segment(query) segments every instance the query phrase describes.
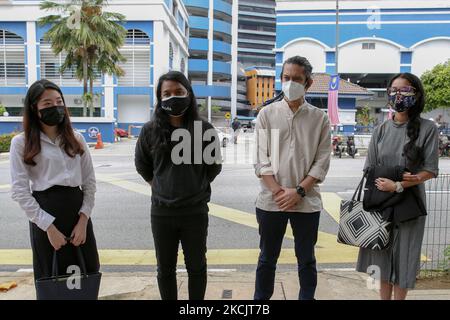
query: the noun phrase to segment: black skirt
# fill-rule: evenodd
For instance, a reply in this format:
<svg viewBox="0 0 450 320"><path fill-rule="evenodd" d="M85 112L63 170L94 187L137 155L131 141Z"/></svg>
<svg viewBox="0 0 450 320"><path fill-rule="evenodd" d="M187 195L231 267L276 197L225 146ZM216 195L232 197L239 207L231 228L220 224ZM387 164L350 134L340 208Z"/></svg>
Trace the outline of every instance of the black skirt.
<svg viewBox="0 0 450 320"><path fill-rule="evenodd" d="M83 201L83 193L79 187L54 186L44 191L37 191L33 192L33 196L39 204L41 208L56 218L53 223L57 229L67 237L71 237L70 236L79 219L79 214ZM52 276L52 262L54 250L50 242L46 233L35 224L30 222L30 236L33 255L33 262L34 276L35 280ZM87 227L87 234L85 244L80 246L82 250L88 273L99 272L100 266L98 252L91 219L89 219ZM68 243L58 251L58 275L67 275L67 268L72 265L78 265L78 262L75 248L72 244Z"/></svg>

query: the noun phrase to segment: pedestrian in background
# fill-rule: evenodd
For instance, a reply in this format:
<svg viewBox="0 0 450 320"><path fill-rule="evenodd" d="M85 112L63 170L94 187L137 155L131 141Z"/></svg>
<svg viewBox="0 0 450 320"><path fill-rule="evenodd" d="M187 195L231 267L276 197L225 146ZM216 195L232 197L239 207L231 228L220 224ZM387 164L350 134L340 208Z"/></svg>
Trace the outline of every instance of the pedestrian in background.
<svg viewBox="0 0 450 320"><path fill-rule="evenodd" d="M231 125L233 130L233 143L236 144L237 144L237 141L239 134L241 126L241 122L239 121L237 117L235 117Z"/></svg>
<svg viewBox="0 0 450 320"><path fill-rule="evenodd" d="M72 128L68 110L62 92L58 86L48 80L39 80L30 87L25 98L23 121L24 132L14 137L11 144L10 159L12 186L12 197L26 213L30 221L30 234L33 257L33 268L35 280L52 277L53 251L57 251L59 275L66 275L68 266L79 264L74 246L81 246L88 273L98 272L100 267L99 260L92 222L90 218L94 206L96 182L92 161L88 147L82 135Z"/></svg>
<svg viewBox="0 0 450 320"><path fill-rule="evenodd" d="M182 72L172 71L160 77L157 88L157 102L153 119L144 125L137 142L135 154L135 163L137 171L150 185L152 190L151 223L157 261L157 279L162 300L174 300L178 298L177 291L176 268L179 242L182 246L189 280L188 281L189 300L200 300L204 299L207 282L207 263L206 258L209 202L211 195L211 183L221 171L220 156L220 143L216 132L211 124L199 117L196 100L190 83ZM212 156L216 161L208 164L202 156L209 143L204 141L199 151L195 149L194 140L199 138L194 135L195 125L200 125L202 135L209 131L213 136L212 142L214 146ZM188 132L193 147L181 151L183 159L189 159L180 163L174 159L173 151L180 142L177 133ZM200 164L194 161L200 155Z"/></svg>

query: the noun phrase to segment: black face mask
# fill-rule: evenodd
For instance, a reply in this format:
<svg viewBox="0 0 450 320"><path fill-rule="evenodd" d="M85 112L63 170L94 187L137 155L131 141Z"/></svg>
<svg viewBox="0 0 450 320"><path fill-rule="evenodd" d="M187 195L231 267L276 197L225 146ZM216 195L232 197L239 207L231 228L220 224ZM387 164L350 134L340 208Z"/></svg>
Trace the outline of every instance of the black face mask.
<svg viewBox="0 0 450 320"><path fill-rule="evenodd" d="M164 111L168 114L172 116L180 116L184 114L189 107L190 105L191 99L189 96L185 97L180 97L175 96L171 97L167 100L161 102L161 106Z"/></svg>
<svg viewBox="0 0 450 320"><path fill-rule="evenodd" d="M53 107L46 108L39 111L41 115L41 119L40 120L45 124L49 126L55 126L60 124L64 121L65 115L65 106L51 106Z"/></svg>

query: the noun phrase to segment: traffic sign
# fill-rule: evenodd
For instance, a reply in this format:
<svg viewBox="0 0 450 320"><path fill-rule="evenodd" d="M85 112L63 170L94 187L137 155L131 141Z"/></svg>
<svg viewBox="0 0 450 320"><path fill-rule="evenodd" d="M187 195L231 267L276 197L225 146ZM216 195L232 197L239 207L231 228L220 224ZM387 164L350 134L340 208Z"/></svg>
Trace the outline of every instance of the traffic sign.
<svg viewBox="0 0 450 320"><path fill-rule="evenodd" d="M97 137L98 132L99 134L99 129L96 127L90 127L88 130L88 134L91 139L96 139Z"/></svg>

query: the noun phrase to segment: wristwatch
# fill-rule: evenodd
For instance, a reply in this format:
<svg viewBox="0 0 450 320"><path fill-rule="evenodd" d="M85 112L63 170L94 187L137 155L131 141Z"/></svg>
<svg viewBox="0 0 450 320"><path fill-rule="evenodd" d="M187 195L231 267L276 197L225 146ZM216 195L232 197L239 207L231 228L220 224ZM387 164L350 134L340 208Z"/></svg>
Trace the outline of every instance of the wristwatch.
<svg viewBox="0 0 450 320"><path fill-rule="evenodd" d="M396 192L399 193L403 192L404 190L403 186L402 186L401 182L397 182L399 181L395 182L396 186Z"/></svg>
<svg viewBox="0 0 450 320"><path fill-rule="evenodd" d="M305 198L306 194L306 190L300 185L299 184L296 188L297 193L303 198Z"/></svg>

